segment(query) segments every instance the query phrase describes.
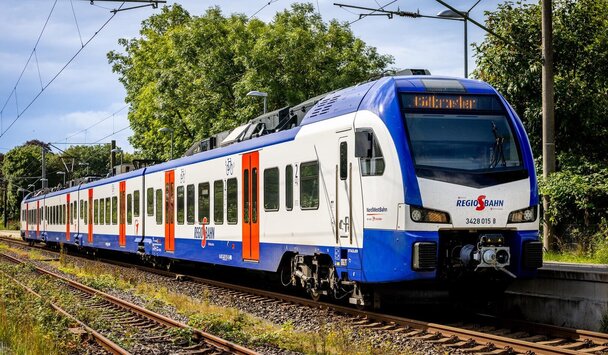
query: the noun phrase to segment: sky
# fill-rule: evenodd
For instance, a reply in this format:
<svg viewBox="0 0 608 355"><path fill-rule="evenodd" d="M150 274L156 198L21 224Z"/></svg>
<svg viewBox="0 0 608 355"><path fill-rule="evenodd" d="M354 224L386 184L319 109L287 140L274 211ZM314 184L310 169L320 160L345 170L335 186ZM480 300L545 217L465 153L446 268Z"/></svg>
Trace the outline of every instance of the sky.
<svg viewBox="0 0 608 355"><path fill-rule="evenodd" d="M125 90L108 63L106 55L111 50L122 50L117 39L138 37L141 20L161 11L148 7L119 12L99 31L112 15L109 11L120 6L120 2L95 1L92 6L88 0L3 0L0 20L0 152L5 153L12 148L33 139L49 142L62 149L72 144L108 143L113 138L124 151L132 152L133 148L128 142L128 137L132 134L127 117L128 108L124 102ZM464 49L463 22L420 18L369 16L351 24L354 34L383 54L391 54L395 59L394 68L428 68L432 74L462 77L464 73ZM225 15L237 12L269 22L277 11L281 11L298 1L282 0L168 0L167 5L178 3L193 15L203 14L208 7L219 6ZM312 0L312 4L326 21L333 19L345 22L356 21L365 10L345 9L335 6L334 2L373 8L388 4L391 0ZM425 15L434 15L446 8L434 0L398 0L385 8L389 10L417 11ZM481 0L469 16L483 24L485 11L495 11L499 0ZM486 32L469 23L468 30L468 44L482 42ZM448 0L449 4L461 10L468 10L478 0ZM474 51L469 47L469 73L475 69ZM124 8L138 4L125 4Z"/></svg>

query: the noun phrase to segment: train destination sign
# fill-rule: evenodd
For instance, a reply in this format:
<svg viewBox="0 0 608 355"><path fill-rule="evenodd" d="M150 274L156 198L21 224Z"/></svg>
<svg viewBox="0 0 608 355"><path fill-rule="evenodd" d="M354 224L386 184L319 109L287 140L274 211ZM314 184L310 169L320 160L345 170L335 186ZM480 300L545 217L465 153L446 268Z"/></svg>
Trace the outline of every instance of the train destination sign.
<svg viewBox="0 0 608 355"><path fill-rule="evenodd" d="M402 104L404 109L419 109L442 110L460 110L493 111L500 110L501 108L495 96L479 95L462 95L430 94L417 94L403 93L401 97Z"/></svg>

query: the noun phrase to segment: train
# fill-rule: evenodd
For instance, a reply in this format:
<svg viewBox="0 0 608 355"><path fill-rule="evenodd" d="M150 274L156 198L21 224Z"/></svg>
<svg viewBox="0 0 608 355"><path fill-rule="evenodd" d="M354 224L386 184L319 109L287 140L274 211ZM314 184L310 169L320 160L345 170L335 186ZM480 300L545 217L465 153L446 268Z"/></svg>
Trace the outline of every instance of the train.
<svg viewBox="0 0 608 355"><path fill-rule="evenodd" d="M440 284L474 280L533 278L542 263L542 244L539 238L539 198L532 151L522 122L505 98L487 83L475 80L429 75L391 75L319 96L300 104L266 113L232 130L223 132L196 143L184 157L69 187L39 190L26 195L21 204L21 236L28 241L73 245L83 248L111 250L150 258L210 264L277 274L283 285L301 287L313 298L331 297L362 306L370 304L369 290L375 285L408 285L422 280Z"/></svg>

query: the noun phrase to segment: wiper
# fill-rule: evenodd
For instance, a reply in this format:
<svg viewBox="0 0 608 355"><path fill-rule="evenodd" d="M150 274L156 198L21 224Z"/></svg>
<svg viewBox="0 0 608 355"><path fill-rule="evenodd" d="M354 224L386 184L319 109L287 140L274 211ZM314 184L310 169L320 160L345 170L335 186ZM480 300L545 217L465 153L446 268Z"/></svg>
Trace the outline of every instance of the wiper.
<svg viewBox="0 0 608 355"><path fill-rule="evenodd" d="M493 134L495 138L495 144L489 168L495 168L502 160L501 166L506 168L506 161L503 146L504 142L504 138L498 132L497 126L493 120L492 123L492 128Z"/></svg>

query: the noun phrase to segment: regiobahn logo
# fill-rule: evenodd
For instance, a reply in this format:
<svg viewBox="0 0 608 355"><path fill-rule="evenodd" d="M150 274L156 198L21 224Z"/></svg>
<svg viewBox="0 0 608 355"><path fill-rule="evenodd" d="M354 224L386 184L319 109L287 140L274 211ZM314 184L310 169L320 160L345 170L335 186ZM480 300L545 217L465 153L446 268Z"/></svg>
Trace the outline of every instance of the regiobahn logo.
<svg viewBox="0 0 608 355"><path fill-rule="evenodd" d="M475 207L475 210L480 211L484 210L486 207L490 207L492 209L501 209L504 205L504 200L500 199L487 199L486 195L480 195L475 199L471 199L459 198L456 202L456 207Z"/></svg>

